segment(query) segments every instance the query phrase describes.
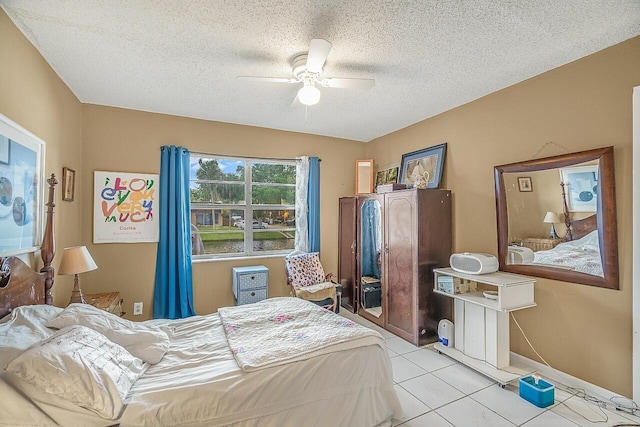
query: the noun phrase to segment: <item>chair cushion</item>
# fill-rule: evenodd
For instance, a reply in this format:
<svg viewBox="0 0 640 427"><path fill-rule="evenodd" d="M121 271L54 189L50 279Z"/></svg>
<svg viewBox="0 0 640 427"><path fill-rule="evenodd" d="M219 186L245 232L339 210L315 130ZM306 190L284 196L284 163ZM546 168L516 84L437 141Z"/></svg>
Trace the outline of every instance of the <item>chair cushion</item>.
<svg viewBox="0 0 640 427"><path fill-rule="evenodd" d="M321 289L314 289L315 286L308 287L294 288L295 296L302 299L315 302L326 299L330 298L335 299L336 295L336 291L335 284L332 285L334 286ZM308 290L312 288L313 291Z"/></svg>
<svg viewBox="0 0 640 427"><path fill-rule="evenodd" d="M325 281L325 275L324 270L320 262L319 255L316 251L313 253L305 253L286 257L285 260L286 265L290 282L294 288L304 287L317 284Z"/></svg>

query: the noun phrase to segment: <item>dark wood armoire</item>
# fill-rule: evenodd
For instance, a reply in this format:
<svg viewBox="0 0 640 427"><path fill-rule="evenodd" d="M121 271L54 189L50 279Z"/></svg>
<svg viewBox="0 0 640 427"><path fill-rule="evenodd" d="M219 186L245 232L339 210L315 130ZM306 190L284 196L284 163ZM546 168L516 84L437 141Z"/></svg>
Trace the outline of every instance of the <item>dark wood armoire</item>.
<svg viewBox="0 0 640 427"><path fill-rule="evenodd" d="M447 190L412 189L340 199L339 242L339 279L343 286L343 306L414 344L422 345L437 341L437 327L440 320L445 318L452 320L452 299L433 293L434 281L433 269L448 266L452 248L452 207L451 192ZM371 299L371 282L379 280L376 298ZM379 307L369 307L373 299Z"/></svg>

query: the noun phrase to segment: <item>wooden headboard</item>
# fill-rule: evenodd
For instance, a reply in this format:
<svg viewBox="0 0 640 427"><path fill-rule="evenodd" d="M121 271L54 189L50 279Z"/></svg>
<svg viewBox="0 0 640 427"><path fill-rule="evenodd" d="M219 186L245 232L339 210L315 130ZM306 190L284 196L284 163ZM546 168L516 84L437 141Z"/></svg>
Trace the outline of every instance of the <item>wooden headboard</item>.
<svg viewBox="0 0 640 427"><path fill-rule="evenodd" d="M567 232L564 239L566 241L572 241L583 237L593 231L597 229L597 213L586 218L578 220L571 220L570 214L567 203L565 188L565 184L561 182L560 185L562 189L563 207L564 219Z"/></svg>
<svg viewBox="0 0 640 427"><path fill-rule="evenodd" d="M53 305L51 290L54 279L54 270L51 264L55 254L55 245L53 221L55 202L55 186L58 182L53 174L47 181L49 188L44 236L41 247L41 255L43 262L43 267L39 273L35 271L17 257L0 257L0 318L11 312L13 308L24 305L44 304Z"/></svg>
<svg viewBox="0 0 640 427"><path fill-rule="evenodd" d="M597 215L595 214L586 218L578 220L570 220L570 227L571 233L567 233L567 241L571 240L575 240L583 237L588 234L597 229ZM569 240L569 236L571 237Z"/></svg>

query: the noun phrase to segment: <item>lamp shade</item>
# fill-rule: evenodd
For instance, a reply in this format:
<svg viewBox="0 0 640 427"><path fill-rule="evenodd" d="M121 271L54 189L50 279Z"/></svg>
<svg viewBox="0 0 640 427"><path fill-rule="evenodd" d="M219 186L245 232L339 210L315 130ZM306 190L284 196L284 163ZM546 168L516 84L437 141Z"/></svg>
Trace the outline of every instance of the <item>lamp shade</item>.
<svg viewBox="0 0 640 427"><path fill-rule="evenodd" d="M545 223L550 223L552 224L559 223L561 222L557 213L553 212L547 212L543 221Z"/></svg>
<svg viewBox="0 0 640 427"><path fill-rule="evenodd" d="M61 262L58 270L58 274L65 275L77 274L97 269L98 267L85 246L77 246L73 247L65 248L63 253Z"/></svg>
<svg viewBox="0 0 640 427"><path fill-rule="evenodd" d="M302 104L310 106L310 105L314 105L318 103L320 98L320 90L311 83L305 82L305 85L299 90L297 95L299 100Z"/></svg>

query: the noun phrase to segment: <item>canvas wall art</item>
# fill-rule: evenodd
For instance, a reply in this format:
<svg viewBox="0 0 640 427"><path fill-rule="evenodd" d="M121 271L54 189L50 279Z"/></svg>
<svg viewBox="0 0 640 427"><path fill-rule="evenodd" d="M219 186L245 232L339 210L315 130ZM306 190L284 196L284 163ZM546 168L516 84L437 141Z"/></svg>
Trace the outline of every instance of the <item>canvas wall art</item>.
<svg viewBox="0 0 640 427"><path fill-rule="evenodd" d="M159 174L94 171L94 243L124 243L157 242L159 235L158 203L159 191Z"/></svg>

